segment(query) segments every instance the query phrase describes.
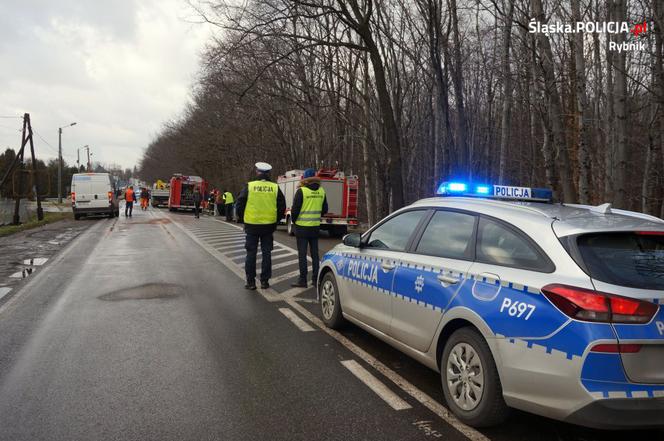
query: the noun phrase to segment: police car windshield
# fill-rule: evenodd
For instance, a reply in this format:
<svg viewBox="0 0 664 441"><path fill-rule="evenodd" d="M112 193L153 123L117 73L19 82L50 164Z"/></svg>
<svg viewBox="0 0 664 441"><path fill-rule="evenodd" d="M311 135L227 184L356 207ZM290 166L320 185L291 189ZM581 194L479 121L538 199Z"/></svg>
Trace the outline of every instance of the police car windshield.
<svg viewBox="0 0 664 441"><path fill-rule="evenodd" d="M581 235L577 239L577 245L585 265L591 277L597 280L612 284L633 288L648 289L664 289L664 235L651 233L625 232L618 233L597 233Z"/></svg>

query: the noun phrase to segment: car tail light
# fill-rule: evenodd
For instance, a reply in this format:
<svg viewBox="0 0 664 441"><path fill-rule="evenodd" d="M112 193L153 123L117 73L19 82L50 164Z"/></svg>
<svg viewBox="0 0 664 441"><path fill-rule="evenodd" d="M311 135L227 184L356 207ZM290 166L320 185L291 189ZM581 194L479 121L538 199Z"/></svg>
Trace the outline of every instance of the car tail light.
<svg viewBox="0 0 664 441"><path fill-rule="evenodd" d="M108 191L107 193L108 197L108 200L111 201L112 201L113 196L113 192L112 191Z"/></svg>
<svg viewBox="0 0 664 441"><path fill-rule="evenodd" d="M638 353L641 349L642 345L638 344L596 344L591 350L591 352L604 353Z"/></svg>
<svg viewBox="0 0 664 441"><path fill-rule="evenodd" d="M664 231L636 231L635 233L636 235L651 236L660 236L664 235Z"/></svg>
<svg viewBox="0 0 664 441"><path fill-rule="evenodd" d="M613 323L628 323L639 324L648 323L658 310L658 306L650 302L600 292L593 290L557 284L553 284L542 287L542 293L565 314L572 318L585 321Z"/></svg>
<svg viewBox="0 0 664 441"><path fill-rule="evenodd" d="M76 197L76 193L74 192L71 193L71 198L72 202L75 202Z"/></svg>

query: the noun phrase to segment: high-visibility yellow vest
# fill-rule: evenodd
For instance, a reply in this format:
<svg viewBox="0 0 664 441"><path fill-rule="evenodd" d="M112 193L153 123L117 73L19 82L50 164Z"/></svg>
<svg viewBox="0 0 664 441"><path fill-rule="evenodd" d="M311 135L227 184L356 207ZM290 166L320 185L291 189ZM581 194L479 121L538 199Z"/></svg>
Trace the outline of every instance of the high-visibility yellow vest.
<svg viewBox="0 0 664 441"><path fill-rule="evenodd" d="M277 206L278 184L268 181L262 180L260 181L253 181L248 183L248 198L244 213L244 220L246 224L260 225L277 224Z"/></svg>
<svg viewBox="0 0 664 441"><path fill-rule="evenodd" d="M321 220L321 214L325 197L325 192L321 185L316 191L305 186L301 187L303 199L302 208L295 222L296 225L306 227L315 227L320 226Z"/></svg>
<svg viewBox="0 0 664 441"><path fill-rule="evenodd" d="M234 199L232 193L230 192L225 192L224 194L224 198L225 204L230 204L234 203Z"/></svg>

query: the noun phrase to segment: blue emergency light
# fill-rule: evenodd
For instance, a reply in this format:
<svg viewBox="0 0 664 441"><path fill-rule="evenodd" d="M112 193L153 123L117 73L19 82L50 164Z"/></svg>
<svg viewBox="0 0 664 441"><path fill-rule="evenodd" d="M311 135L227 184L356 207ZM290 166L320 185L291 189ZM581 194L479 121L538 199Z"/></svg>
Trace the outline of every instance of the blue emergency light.
<svg viewBox="0 0 664 441"><path fill-rule="evenodd" d="M497 199L548 202L552 202L553 194L552 189L540 188L521 187L498 185L472 184L461 182L442 182L438 188L436 194L440 196L456 196L477 197Z"/></svg>

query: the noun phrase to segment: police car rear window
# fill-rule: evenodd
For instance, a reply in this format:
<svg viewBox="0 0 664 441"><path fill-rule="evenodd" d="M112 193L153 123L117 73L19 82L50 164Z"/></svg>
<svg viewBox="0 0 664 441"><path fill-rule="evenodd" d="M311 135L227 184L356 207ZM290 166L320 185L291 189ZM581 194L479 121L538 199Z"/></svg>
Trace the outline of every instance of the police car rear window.
<svg viewBox="0 0 664 441"><path fill-rule="evenodd" d="M476 251L476 258L479 262L542 272L552 272L555 268L546 255L531 241L523 234L500 223L482 217L479 224Z"/></svg>
<svg viewBox="0 0 664 441"><path fill-rule="evenodd" d="M577 246L588 273L594 279L611 284L634 288L647 289L664 289L664 235L651 233L621 232L619 233L596 233L580 235L577 239Z"/></svg>

